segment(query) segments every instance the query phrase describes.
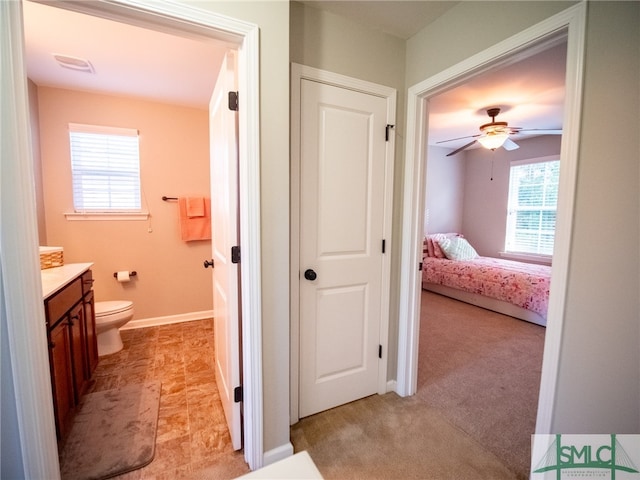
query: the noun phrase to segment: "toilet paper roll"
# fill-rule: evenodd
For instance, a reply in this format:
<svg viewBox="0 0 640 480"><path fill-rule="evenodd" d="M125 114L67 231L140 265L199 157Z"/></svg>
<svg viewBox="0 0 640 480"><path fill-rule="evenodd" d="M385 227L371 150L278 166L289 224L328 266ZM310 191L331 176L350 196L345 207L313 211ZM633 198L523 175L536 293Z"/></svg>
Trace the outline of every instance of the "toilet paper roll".
<svg viewBox="0 0 640 480"><path fill-rule="evenodd" d="M117 281L121 283L125 283L130 281L130 275L128 271L118 271L117 274Z"/></svg>

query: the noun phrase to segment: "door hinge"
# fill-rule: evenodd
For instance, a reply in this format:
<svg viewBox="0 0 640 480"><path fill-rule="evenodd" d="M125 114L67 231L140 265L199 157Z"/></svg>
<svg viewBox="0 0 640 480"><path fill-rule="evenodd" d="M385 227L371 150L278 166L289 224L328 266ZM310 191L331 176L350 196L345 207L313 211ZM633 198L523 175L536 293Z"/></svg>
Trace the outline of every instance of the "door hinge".
<svg viewBox="0 0 640 480"><path fill-rule="evenodd" d="M382 253L384 254L386 251L386 241L384 238L382 241Z"/></svg>
<svg viewBox="0 0 640 480"><path fill-rule="evenodd" d="M379 345L378 354L378 356L381 360L382 358L382 345Z"/></svg>
<svg viewBox="0 0 640 480"><path fill-rule="evenodd" d="M419 271L422 271L423 269L423 264L421 261L419 264Z"/></svg>
<svg viewBox="0 0 640 480"><path fill-rule="evenodd" d="M243 401L243 390L242 386L238 386L234 388L234 401L235 403L239 403Z"/></svg>
<svg viewBox="0 0 640 480"><path fill-rule="evenodd" d="M390 129L396 128L395 127L395 125L393 125L387 124L385 128L385 141L389 142L389 135Z"/></svg>
<svg viewBox="0 0 640 480"><path fill-rule="evenodd" d="M241 259L240 248L239 246L233 246L231 249L231 262L235 264L240 263Z"/></svg>
<svg viewBox="0 0 640 480"><path fill-rule="evenodd" d="M228 106L229 110L236 111L238 111L239 107L238 98L238 92L230 91L228 94Z"/></svg>

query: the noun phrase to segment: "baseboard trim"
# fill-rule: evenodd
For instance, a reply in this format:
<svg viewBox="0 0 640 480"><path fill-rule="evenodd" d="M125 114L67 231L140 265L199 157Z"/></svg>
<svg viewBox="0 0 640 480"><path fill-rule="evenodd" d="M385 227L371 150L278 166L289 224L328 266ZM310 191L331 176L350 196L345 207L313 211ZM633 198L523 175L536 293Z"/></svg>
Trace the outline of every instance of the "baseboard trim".
<svg viewBox="0 0 640 480"><path fill-rule="evenodd" d="M292 444L293 443L289 442L285 444L275 448L263 453L263 466L266 466L293 455L294 449Z"/></svg>
<svg viewBox="0 0 640 480"><path fill-rule="evenodd" d="M191 312L167 316L157 317L153 317L142 319L133 319L120 329L125 330L165 325L184 322L213 318L213 310L206 310L208 311Z"/></svg>
<svg viewBox="0 0 640 480"><path fill-rule="evenodd" d="M395 380L388 380L387 383L387 392L396 392L397 394L397 381Z"/></svg>

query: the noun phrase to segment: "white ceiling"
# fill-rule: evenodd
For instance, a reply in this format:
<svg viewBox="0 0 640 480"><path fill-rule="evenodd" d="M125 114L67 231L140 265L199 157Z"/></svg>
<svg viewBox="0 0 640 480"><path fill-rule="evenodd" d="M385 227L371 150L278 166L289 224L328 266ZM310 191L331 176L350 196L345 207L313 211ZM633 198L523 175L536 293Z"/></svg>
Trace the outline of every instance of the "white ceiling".
<svg viewBox="0 0 640 480"><path fill-rule="evenodd" d="M356 0L352 1L338 0L301 0L302 3L345 17L353 21L398 37L406 40L460 2L454 1L381 0Z"/></svg>
<svg viewBox="0 0 640 480"><path fill-rule="evenodd" d="M491 118L487 114L487 108L498 107L502 110L495 121L506 121L510 127L520 127L524 129L562 129L565 86L566 43L562 43L525 59L501 68L495 68L429 100L429 145L436 145L441 141L464 136L480 134L479 126L491 122ZM438 145L449 148L457 148L467 143L473 139L459 140ZM516 141L532 137L532 135L512 135L511 138Z"/></svg>
<svg viewBox="0 0 640 480"><path fill-rule="evenodd" d="M200 108L207 108L226 47L222 42L202 41L162 33L32 2L26 1L24 5L24 18L27 76L38 85L130 96ZM88 60L95 69L95 73L80 72L59 66L53 57L54 53Z"/></svg>
<svg viewBox="0 0 640 480"><path fill-rule="evenodd" d="M85 15L25 0L23 4L28 77L38 85L131 96L206 109L226 46L221 42L180 37ZM456 88L430 99L429 143L434 144L441 140L477 134L479 126L490 121L485 108L496 106L502 107L502 112L497 119L518 127L557 129L562 128L562 107L564 96L564 80L565 46L561 45L519 62L481 75ZM350 1L306 0L305 4L326 10L401 38L408 38L459 3L446 1ZM95 73L80 72L61 67L53 59L53 53L86 59L94 66ZM469 140L440 145L456 149Z"/></svg>

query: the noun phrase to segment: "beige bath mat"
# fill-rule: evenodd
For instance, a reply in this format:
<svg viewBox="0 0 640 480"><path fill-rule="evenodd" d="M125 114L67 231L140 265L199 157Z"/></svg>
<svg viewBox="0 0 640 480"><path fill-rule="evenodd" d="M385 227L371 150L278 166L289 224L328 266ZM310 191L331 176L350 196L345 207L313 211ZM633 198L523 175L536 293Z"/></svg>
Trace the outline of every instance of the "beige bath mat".
<svg viewBox="0 0 640 480"><path fill-rule="evenodd" d="M143 467L153 460L154 455L161 385L160 381L151 381L146 383L86 395L82 400L71 431L60 456L61 479L68 480L103 479Z"/></svg>

